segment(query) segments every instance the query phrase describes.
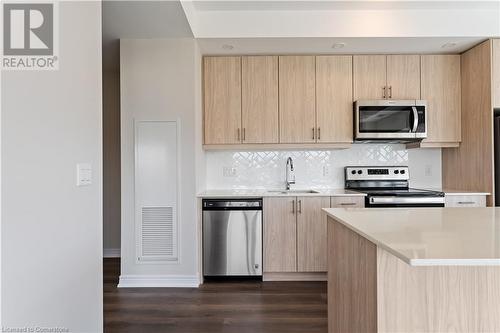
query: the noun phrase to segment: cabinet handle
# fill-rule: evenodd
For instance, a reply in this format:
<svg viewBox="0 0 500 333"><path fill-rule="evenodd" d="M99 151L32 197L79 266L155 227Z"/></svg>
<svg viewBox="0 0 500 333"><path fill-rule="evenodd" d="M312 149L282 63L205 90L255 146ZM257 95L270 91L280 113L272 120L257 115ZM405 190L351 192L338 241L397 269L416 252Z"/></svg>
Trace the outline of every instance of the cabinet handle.
<svg viewBox="0 0 500 333"><path fill-rule="evenodd" d="M315 137L315 129L313 126L312 131L312 138L314 141Z"/></svg>
<svg viewBox="0 0 500 333"><path fill-rule="evenodd" d="M317 130L318 136L318 140L322 139L321 138L321 133L320 135L321 131L320 133L320 128L319 126Z"/></svg>
<svg viewBox="0 0 500 333"><path fill-rule="evenodd" d="M243 141L247 140L246 139L246 128L243 128L242 132L243 130L242 134L243 132Z"/></svg>
<svg viewBox="0 0 500 333"><path fill-rule="evenodd" d="M292 200L292 214L295 214L295 200Z"/></svg>
<svg viewBox="0 0 500 333"><path fill-rule="evenodd" d="M237 131L237 140L238 142L241 141L240 138L240 128L238 128Z"/></svg>
<svg viewBox="0 0 500 333"><path fill-rule="evenodd" d="M297 211L300 215L302 212L302 207L301 200L298 200L298 207Z"/></svg>
<svg viewBox="0 0 500 333"><path fill-rule="evenodd" d="M459 201L458 204L476 204L476 202L472 201Z"/></svg>
<svg viewBox="0 0 500 333"><path fill-rule="evenodd" d="M351 206L356 205L356 203L340 203L341 206Z"/></svg>
<svg viewBox="0 0 500 333"><path fill-rule="evenodd" d="M392 86L389 86L389 99L392 99Z"/></svg>
<svg viewBox="0 0 500 333"><path fill-rule="evenodd" d="M382 96L385 100L386 96L386 87L385 86L382 88L383 92Z"/></svg>

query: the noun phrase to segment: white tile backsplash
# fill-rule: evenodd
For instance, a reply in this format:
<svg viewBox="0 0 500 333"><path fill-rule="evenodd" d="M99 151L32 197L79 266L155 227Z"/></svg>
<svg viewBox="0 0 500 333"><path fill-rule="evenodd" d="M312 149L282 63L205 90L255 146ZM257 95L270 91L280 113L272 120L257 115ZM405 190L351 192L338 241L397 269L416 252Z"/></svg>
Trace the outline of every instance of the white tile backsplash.
<svg viewBox="0 0 500 333"><path fill-rule="evenodd" d="M333 150L275 151L210 151L206 153L206 189L252 189L284 187L286 159L291 156L294 162L296 181L296 187L344 188L344 167L354 165L372 166L395 165L408 165L410 169L411 185L415 187L441 187L441 149L417 149L407 150L404 145L396 144L355 144L349 149Z"/></svg>

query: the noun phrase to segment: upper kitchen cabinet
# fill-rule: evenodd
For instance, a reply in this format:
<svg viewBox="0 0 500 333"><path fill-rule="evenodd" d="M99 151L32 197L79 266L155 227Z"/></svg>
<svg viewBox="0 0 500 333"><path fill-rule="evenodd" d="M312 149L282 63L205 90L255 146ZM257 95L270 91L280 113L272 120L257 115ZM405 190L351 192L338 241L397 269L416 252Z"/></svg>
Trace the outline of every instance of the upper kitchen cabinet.
<svg viewBox="0 0 500 333"><path fill-rule="evenodd" d="M420 99L421 94L420 89L420 55L387 55L387 98L400 100L409 99Z"/></svg>
<svg viewBox="0 0 500 333"><path fill-rule="evenodd" d="M386 80L387 76L386 67L386 55L355 55L353 58L354 92L353 90L354 97L354 101L364 99L381 99L386 98L387 94L386 89Z"/></svg>
<svg viewBox="0 0 500 333"><path fill-rule="evenodd" d="M204 144L237 144L241 142L242 135L241 130L241 57L204 57Z"/></svg>
<svg viewBox="0 0 500 333"><path fill-rule="evenodd" d="M367 99L420 99L420 55L359 55L353 57L354 87L354 100Z"/></svg>
<svg viewBox="0 0 500 333"><path fill-rule="evenodd" d="M421 146L438 147L457 147L461 139L461 76L460 55L421 55L421 98L427 101L427 113L428 117L427 130L427 139L423 140Z"/></svg>
<svg viewBox="0 0 500 333"><path fill-rule="evenodd" d="M353 140L353 126L352 65L352 56L316 56L316 120L317 126L316 133L317 142L326 143L351 143Z"/></svg>
<svg viewBox="0 0 500 333"><path fill-rule="evenodd" d="M278 143L278 56L246 56L242 58L242 130L241 137L243 143Z"/></svg>
<svg viewBox="0 0 500 333"><path fill-rule="evenodd" d="M279 56L279 101L280 143L314 143L316 139L315 100L315 56Z"/></svg>

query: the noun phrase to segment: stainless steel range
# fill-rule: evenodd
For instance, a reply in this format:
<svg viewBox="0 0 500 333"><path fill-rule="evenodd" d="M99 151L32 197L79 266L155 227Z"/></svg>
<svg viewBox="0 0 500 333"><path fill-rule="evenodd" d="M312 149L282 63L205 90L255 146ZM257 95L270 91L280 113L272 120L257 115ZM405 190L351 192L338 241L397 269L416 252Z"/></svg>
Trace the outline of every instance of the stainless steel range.
<svg viewBox="0 0 500 333"><path fill-rule="evenodd" d="M416 189L409 188L409 168L405 166L377 167L366 167L350 166L345 168L345 188L362 192L367 194L365 201L365 207L369 208L384 207L444 207L444 192Z"/></svg>

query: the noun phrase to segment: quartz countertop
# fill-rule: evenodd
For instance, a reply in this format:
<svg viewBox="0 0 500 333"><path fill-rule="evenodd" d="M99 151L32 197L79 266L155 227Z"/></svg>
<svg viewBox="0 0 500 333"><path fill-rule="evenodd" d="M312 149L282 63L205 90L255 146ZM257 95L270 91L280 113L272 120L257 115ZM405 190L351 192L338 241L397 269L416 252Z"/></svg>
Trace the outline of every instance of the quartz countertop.
<svg viewBox="0 0 500 333"><path fill-rule="evenodd" d="M476 191L462 190L452 189L448 189L444 188L446 189L439 189L437 190L446 193L444 194L450 196L457 195L455 196L470 195L490 195L490 193L486 192Z"/></svg>
<svg viewBox="0 0 500 333"><path fill-rule="evenodd" d="M201 198L220 198L243 197L247 198L258 197L272 197L295 196L366 196L366 194L354 191L342 189L317 189L311 188L319 193L298 193L301 189L297 188L285 193L285 191L281 189L231 189L211 190L207 190L199 193L197 196Z"/></svg>
<svg viewBox="0 0 500 333"><path fill-rule="evenodd" d="M366 196L366 194L357 191L340 188L306 188L316 190L318 193L298 193L295 191L301 191L300 187L291 191L287 192L283 189L216 189L206 190L198 193L197 197L204 198L224 198L241 197L245 198L266 197L299 196ZM447 195L489 195L489 193L483 192L466 191L447 189L429 189L443 192Z"/></svg>
<svg viewBox="0 0 500 333"><path fill-rule="evenodd" d="M441 266L460 265L473 266L500 265L500 208L467 208L389 208L364 209L360 208L324 208L327 214L350 229L393 254L412 266Z"/></svg>

